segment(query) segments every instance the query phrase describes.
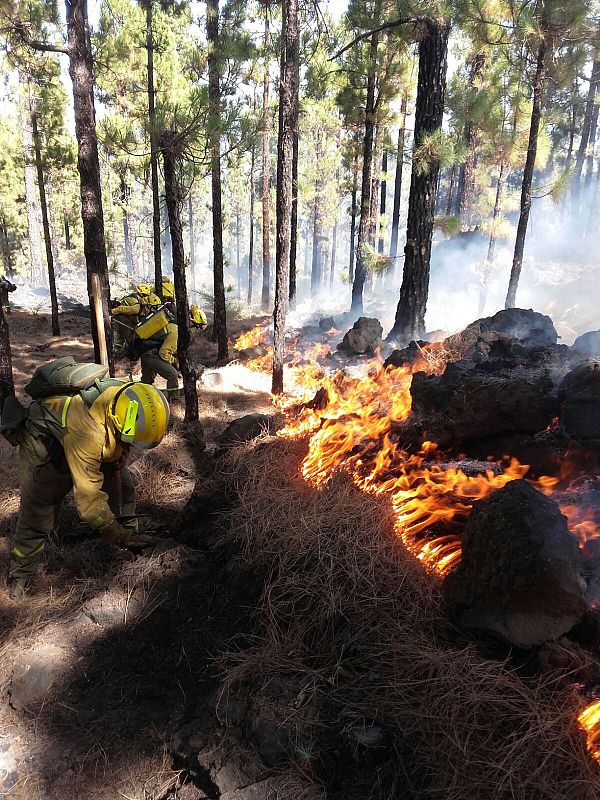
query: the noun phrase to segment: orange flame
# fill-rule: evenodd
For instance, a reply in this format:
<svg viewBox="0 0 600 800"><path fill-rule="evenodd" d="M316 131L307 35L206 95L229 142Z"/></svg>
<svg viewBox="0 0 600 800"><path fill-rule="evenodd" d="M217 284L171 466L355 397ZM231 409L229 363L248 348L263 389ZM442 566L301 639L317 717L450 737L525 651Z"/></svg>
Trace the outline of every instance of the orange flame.
<svg viewBox="0 0 600 800"><path fill-rule="evenodd" d="M260 325L256 325L255 327L241 334L236 340L233 346L238 351L244 350L260 346L265 344L267 340L267 333L264 327Z"/></svg>
<svg viewBox="0 0 600 800"><path fill-rule="evenodd" d="M586 734L586 741L588 752L596 761L600 762L600 700L596 700L586 707L579 715L577 719L579 726Z"/></svg>

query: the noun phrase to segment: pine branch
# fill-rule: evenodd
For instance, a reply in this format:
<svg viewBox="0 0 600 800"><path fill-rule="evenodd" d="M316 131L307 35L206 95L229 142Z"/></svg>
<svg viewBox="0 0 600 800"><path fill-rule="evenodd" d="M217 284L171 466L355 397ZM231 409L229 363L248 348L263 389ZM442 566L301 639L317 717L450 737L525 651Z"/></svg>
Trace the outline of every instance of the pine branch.
<svg viewBox="0 0 600 800"><path fill-rule="evenodd" d="M335 60L358 43L370 37L374 34L379 32L401 26L401 25L410 23L431 22L430 18L421 16L412 16L410 17L402 17L395 20L384 23L376 28L369 31L358 36L348 44L335 53L329 60Z"/></svg>
<svg viewBox="0 0 600 800"><path fill-rule="evenodd" d="M39 52L49 52L70 55L70 51L68 47L61 47L37 40L32 38L27 31L25 23L19 19L13 19L11 22L11 29L19 38L21 43Z"/></svg>

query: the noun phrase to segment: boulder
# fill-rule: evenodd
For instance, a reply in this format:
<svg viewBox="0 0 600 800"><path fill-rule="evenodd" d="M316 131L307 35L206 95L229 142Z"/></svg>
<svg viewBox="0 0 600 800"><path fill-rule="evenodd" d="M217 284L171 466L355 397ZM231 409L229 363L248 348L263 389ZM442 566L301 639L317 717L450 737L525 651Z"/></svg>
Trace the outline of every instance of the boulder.
<svg viewBox="0 0 600 800"><path fill-rule="evenodd" d="M582 363L566 375L560 387L559 394L561 405L561 419L568 434L575 439L592 440L600 439L600 363Z"/></svg>
<svg viewBox="0 0 600 800"><path fill-rule="evenodd" d="M494 371L483 365L475 365L466 360L448 364L442 376L415 373L411 384L412 410L416 418L422 420L428 435L442 446L481 439L505 433L536 433L545 429L558 414L557 394L549 371L545 369L532 370L501 368Z"/></svg>
<svg viewBox="0 0 600 800"><path fill-rule="evenodd" d="M586 332L577 338L572 345L573 349L591 358L596 358L600 357L600 330Z"/></svg>
<svg viewBox="0 0 600 800"><path fill-rule="evenodd" d="M557 332L550 317L530 309L509 308L499 311L495 315L478 320L468 326L467 330L478 328L481 333L493 331L512 337L527 345L534 346L548 346L555 345L558 340Z"/></svg>
<svg viewBox="0 0 600 800"><path fill-rule="evenodd" d="M337 327L336 321L333 317L329 316L330 317L325 317L319 320L319 328L324 331L328 331L332 329L336 329Z"/></svg>
<svg viewBox="0 0 600 800"><path fill-rule="evenodd" d="M259 413L253 413L233 420L225 429L219 438L220 447L228 447L237 445L255 438L264 433L274 433L277 429L279 425L279 420L276 416Z"/></svg>
<svg viewBox="0 0 600 800"><path fill-rule="evenodd" d="M509 483L486 499L475 504L464 533L461 564L444 581L445 598L460 623L465 627L496 636L516 647L527 648L557 638L568 631L581 620L587 609L583 559L576 540L569 532L566 519L553 501L534 489L524 479Z"/></svg>
<svg viewBox="0 0 600 800"><path fill-rule="evenodd" d="M386 358L383 365L384 369L391 367L397 368L412 365L420 355L421 349L428 343L422 340L420 341L411 341L408 346L400 350L396 349Z"/></svg>
<svg viewBox="0 0 600 800"><path fill-rule="evenodd" d="M374 318L360 317L354 324L353 328L344 335L342 342L337 345L338 349L347 352L361 355L368 352L373 354L374 350L382 345L382 339L383 329L379 321Z"/></svg>

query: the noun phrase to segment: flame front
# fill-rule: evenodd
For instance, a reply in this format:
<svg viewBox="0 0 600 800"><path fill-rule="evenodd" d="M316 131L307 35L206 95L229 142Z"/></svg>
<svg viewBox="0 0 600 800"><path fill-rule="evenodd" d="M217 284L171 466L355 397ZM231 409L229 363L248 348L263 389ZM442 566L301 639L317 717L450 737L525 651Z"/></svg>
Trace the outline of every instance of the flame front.
<svg viewBox="0 0 600 800"><path fill-rule="evenodd" d="M308 451L302 465L303 478L317 487L325 485L336 472L345 471L362 491L389 497L395 520L395 530L406 548L431 572L443 576L459 564L461 556L461 534L474 502L485 498L511 481L525 477L530 468L513 458L502 465L494 464L477 474L468 475L458 466L444 462L435 443L425 441L417 452L411 452L403 437L402 425L411 413L410 386L413 372L441 373L446 368L445 352L439 343L422 348L419 359L412 366L384 370L380 363L360 378L351 378L340 372L331 376L325 374L316 359L327 355L328 345L316 345L304 355L294 350L288 365L289 394L273 401L285 413L287 424L278 434L292 438L308 437ZM582 547L591 539L600 537L598 524L590 512L572 504L563 504L561 510ZM578 724L586 735L589 754L600 763L600 700L595 700L578 715ZM237 349L265 343L265 332L257 326L242 343L236 342ZM560 480L545 476L530 482L541 491L551 496ZM255 360L248 365L254 369L268 369L270 355ZM310 402L317 389L321 394Z"/></svg>
<svg viewBox="0 0 600 800"><path fill-rule="evenodd" d="M267 333L264 327L260 324L241 334L236 340L234 344L234 349L240 351L264 345L267 340Z"/></svg>

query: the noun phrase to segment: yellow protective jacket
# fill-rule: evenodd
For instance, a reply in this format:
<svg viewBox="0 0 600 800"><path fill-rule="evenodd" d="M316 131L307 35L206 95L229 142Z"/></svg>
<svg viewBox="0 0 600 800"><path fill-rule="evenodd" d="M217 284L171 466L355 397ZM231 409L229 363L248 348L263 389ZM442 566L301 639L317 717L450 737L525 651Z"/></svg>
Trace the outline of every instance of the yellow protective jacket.
<svg viewBox="0 0 600 800"><path fill-rule="evenodd" d="M123 298L120 305L111 310L112 315L124 314L125 315L140 315L142 308L139 296L134 294Z"/></svg>
<svg viewBox="0 0 600 800"><path fill-rule="evenodd" d="M166 334L159 349L159 356L165 361L170 364L175 362L177 354L178 330L176 323L168 323L166 330Z"/></svg>
<svg viewBox="0 0 600 800"><path fill-rule="evenodd" d="M115 516L109 507L107 494L102 488L105 477L101 470L102 464L115 462L122 456L122 447L115 428L109 417L109 407L120 386L116 386L105 389L89 408L80 396L48 398L37 402L49 410L53 419L61 420L63 431L60 439L72 479L76 507L81 519L95 529L99 529L112 522ZM34 411L35 402L30 409L30 419L36 427L43 427L42 417ZM48 432L52 433L53 425L45 425Z"/></svg>

